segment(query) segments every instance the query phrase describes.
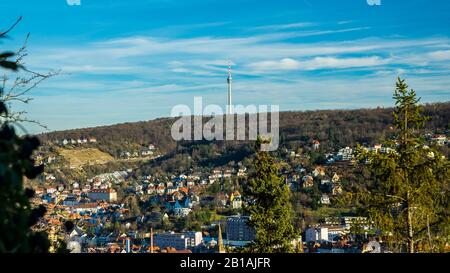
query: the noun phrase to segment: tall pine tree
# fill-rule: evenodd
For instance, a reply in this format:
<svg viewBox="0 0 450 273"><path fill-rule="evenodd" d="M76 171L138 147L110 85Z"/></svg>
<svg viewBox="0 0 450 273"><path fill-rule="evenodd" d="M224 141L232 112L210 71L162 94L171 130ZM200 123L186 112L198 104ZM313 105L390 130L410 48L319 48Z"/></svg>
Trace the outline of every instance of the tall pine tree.
<svg viewBox="0 0 450 273"><path fill-rule="evenodd" d="M405 81L399 78L396 84L396 88L393 96L396 106L393 114L396 133L393 139L384 144L392 149L386 152L372 151L359 147L357 154L361 162L367 163L372 173L373 183L371 188L346 196L366 212L385 239L395 245L398 251L416 252L419 244L427 247L421 251L439 251L448 241L449 236L448 219L449 181L450 167L448 159L441 155L433 146L429 147L421 136L423 126L427 119L422 113L422 108L414 90L409 90Z"/></svg>
<svg viewBox="0 0 450 273"><path fill-rule="evenodd" d="M256 239L243 251L254 253L281 253L294 252L292 241L297 238L297 234L292 223L292 207L290 202L289 189L284 183L274 159L268 152L260 150L260 145L268 141L258 138L256 145L256 155L253 166L253 171L246 185L245 190L246 197L250 200L246 210L250 215L249 225L256 230Z"/></svg>

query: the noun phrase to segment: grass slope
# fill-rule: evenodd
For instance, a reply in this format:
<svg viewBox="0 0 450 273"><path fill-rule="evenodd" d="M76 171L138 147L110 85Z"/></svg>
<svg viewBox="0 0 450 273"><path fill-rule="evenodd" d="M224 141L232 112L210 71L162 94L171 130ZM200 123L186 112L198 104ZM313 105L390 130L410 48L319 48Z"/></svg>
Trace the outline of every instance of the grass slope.
<svg viewBox="0 0 450 273"><path fill-rule="evenodd" d="M60 148L58 151L69 163L71 168L77 168L84 165L89 165L102 164L115 160L112 156L99 150L95 148L71 149L64 149Z"/></svg>

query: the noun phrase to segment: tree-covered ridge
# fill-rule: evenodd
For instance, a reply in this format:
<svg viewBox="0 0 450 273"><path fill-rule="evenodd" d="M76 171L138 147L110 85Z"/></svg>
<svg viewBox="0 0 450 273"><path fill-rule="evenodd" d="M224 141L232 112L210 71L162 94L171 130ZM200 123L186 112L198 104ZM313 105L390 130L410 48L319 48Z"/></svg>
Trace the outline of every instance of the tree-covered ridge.
<svg viewBox="0 0 450 273"><path fill-rule="evenodd" d="M125 163L138 169L143 173L158 174L162 177L166 174L178 174L188 172L193 168L199 171L208 172L210 168L225 166L230 166L242 160L247 167L251 164L249 161L253 152L253 143L249 141L183 141L175 142L170 135L170 129L175 118L163 118L150 121L54 132L38 135L44 145L40 150L40 154L55 156L54 162L46 167L49 172L54 168L61 168L66 176L60 177L64 182L92 177L97 171L110 172L122 168ZM358 144L370 146L393 137L395 130L392 124L393 120L393 108L380 108L376 109L342 110L328 110L301 112L280 112L280 149L275 153L278 158L289 158L289 151L295 151L303 156L308 155L310 164L324 164L326 154L335 152L339 149L347 146L354 147ZM62 157L59 152L60 148L69 149L94 148L111 155L118 160L109 163L104 166L83 166L83 176L78 171L72 175L67 158ZM437 133L444 133L448 131L450 112L450 103L438 103L424 106L424 114L430 117L422 132ZM151 143L157 147L156 154L163 156L146 162L121 162L123 152L143 151ZM56 147L54 141L73 140L96 138L96 143L76 144ZM320 140L320 150L313 150L311 145L314 139ZM281 170L288 173L294 169L285 167ZM292 167L300 162L289 160ZM449 150L445 148L441 150L448 156Z"/></svg>
<svg viewBox="0 0 450 273"><path fill-rule="evenodd" d="M341 110L326 110L299 112L280 112L280 145L289 148L297 149L297 147L310 144L314 139L320 140L323 150L332 150L337 147L354 146L361 144L373 145L383 139L389 138L394 133L392 112L394 108L378 108L376 109ZM95 127L91 128L77 129L45 133L38 136L44 143L49 142L92 137L97 139L97 146L103 151L117 157L126 146L133 146L137 147L151 143L155 144L162 153L166 154L178 152L182 149L191 149L193 144L213 144L206 141L191 141L177 142L172 139L170 130L175 118L161 118L154 120ZM428 132L445 131L449 129L450 111L450 102L429 104L424 106L424 114L430 117L423 131ZM251 146L251 142L235 141L214 141L218 149L226 148L230 150L241 151L242 145L246 145L247 153Z"/></svg>

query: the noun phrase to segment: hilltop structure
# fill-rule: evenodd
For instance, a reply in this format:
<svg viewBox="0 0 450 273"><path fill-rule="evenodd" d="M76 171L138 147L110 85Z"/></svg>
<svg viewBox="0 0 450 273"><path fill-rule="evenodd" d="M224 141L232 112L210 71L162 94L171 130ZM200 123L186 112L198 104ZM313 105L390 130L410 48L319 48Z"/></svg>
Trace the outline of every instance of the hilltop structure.
<svg viewBox="0 0 450 273"><path fill-rule="evenodd" d="M231 62L229 62L228 67L228 76L227 80L228 86L228 99L227 110L227 114L233 114L232 103L232 94L231 96L232 88L232 84L231 67Z"/></svg>

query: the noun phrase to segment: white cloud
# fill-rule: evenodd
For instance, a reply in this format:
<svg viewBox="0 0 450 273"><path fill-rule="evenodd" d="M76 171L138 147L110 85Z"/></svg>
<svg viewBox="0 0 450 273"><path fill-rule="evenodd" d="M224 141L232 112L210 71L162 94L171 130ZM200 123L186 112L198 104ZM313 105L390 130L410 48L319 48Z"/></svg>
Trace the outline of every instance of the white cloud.
<svg viewBox="0 0 450 273"><path fill-rule="evenodd" d="M257 71L268 71L289 70L296 70L300 68L301 67L301 63L293 59L289 58L284 58L278 61L264 61L252 63L251 62L248 66L252 69L256 70Z"/></svg>
<svg viewBox="0 0 450 273"><path fill-rule="evenodd" d="M267 31L262 34L239 37L207 37L175 38L148 36L131 36L84 44L44 46L32 45L27 63L31 69L38 71L48 68L63 70L66 75L49 80L36 90L38 105L31 104L30 114L45 123L54 113L65 112L71 120L70 127L86 126L85 118L80 116L79 105L83 105L83 113L96 116L98 120L88 120L94 125L105 123L104 118L108 118L108 123L148 119L152 117L169 115L171 106L177 103L189 103L194 95L203 95L209 103L226 102L226 69L228 58L233 61L235 101L244 104L264 104L279 103L282 110L348 107L365 107L389 104L396 76L401 73L426 101L450 100L448 89L450 82L447 75L450 67L444 67L450 55L450 39L443 37L408 39L398 37L370 38L346 41L329 41L325 35L353 31L362 31L366 28L352 28L333 30L295 30L301 26L286 26L282 31ZM305 42L290 38L324 35L320 42ZM59 129L63 122L55 115L51 124L53 129ZM317 70L321 73L306 73Z"/></svg>
<svg viewBox="0 0 450 273"><path fill-rule="evenodd" d="M68 73L91 73L95 74L98 73L102 74L115 73L129 73L133 71L135 71L140 68L133 66L106 66L88 65L72 66L68 65L70 66L63 66L62 65L61 70Z"/></svg>
<svg viewBox="0 0 450 273"><path fill-rule="evenodd" d="M349 58L322 57L316 57L312 60L307 62L305 66L307 70L311 70L329 68L346 68L367 67L378 66L386 64L390 61L386 59L382 59L377 56L372 56L373 57Z"/></svg>
<svg viewBox="0 0 450 273"><path fill-rule="evenodd" d="M450 50L442 50L438 51L431 52L427 55L433 60L440 61L443 61L450 60Z"/></svg>
<svg viewBox="0 0 450 273"><path fill-rule="evenodd" d="M312 59L302 61L298 61L290 58L284 58L278 61L265 61L253 63L249 64L249 67L257 71L262 72L274 72L288 70L304 70L335 69L366 67L378 66L386 64L390 61L376 56L371 57L349 58L323 57L316 57Z"/></svg>

